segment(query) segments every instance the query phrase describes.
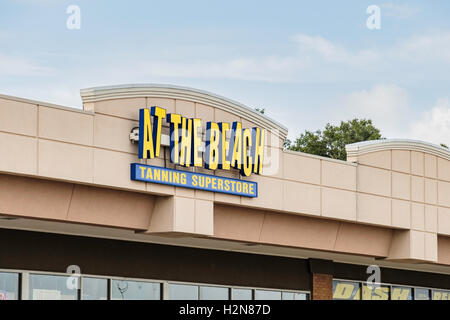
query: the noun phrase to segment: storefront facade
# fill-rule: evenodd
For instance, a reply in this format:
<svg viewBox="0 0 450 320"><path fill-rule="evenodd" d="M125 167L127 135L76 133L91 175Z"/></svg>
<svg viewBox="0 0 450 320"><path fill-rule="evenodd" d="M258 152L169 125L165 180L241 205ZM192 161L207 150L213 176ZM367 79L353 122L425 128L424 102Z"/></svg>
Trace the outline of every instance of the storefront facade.
<svg viewBox="0 0 450 320"><path fill-rule="evenodd" d="M0 251L0 299L329 299L450 299L450 151L425 142L405 140L384 140L347 145L347 162L282 150L288 129L263 115L229 99L196 89L159 85L129 85L82 89L83 110L14 97L0 95L0 238L3 245ZM370 265L380 266L380 287L368 288L366 282ZM67 281L73 267L81 273L79 290L69 287Z"/></svg>

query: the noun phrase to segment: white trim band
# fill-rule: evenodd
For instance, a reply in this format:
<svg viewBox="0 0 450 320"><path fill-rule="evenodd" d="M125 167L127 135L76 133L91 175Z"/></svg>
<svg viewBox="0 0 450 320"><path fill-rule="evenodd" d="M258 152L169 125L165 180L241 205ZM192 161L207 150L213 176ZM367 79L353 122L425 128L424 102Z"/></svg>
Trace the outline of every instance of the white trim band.
<svg viewBox="0 0 450 320"><path fill-rule="evenodd" d="M434 155L445 159L450 160L450 150L440 146L430 143L417 140L401 139L386 139L384 140L376 140L360 142L347 145L346 146L347 157L356 157L365 154L378 151L391 150L406 150L417 151L426 153Z"/></svg>
<svg viewBox="0 0 450 320"><path fill-rule="evenodd" d="M283 139L287 139L288 129L279 123L260 113L238 102L209 92L191 88L171 85L153 84L131 84L129 85L124 85L97 87L84 89L80 89L83 104L112 99L147 97L163 98L180 99L190 101L203 103L236 115L241 117L263 128L279 132L278 136Z"/></svg>

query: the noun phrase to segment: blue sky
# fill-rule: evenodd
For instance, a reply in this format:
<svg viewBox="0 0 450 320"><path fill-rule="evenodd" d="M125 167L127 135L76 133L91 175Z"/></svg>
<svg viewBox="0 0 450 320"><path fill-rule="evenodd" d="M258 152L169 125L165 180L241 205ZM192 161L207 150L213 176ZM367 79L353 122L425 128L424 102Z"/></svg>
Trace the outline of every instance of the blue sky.
<svg viewBox="0 0 450 320"><path fill-rule="evenodd" d="M214 92L253 107L265 108L267 115L289 127L290 138L295 138L300 132L321 128L328 122L334 123L356 117L371 118L387 138L411 138L450 145L450 1L252 1L121 1L1 0L0 8L0 93L46 101L81 108L79 89L94 86L135 83L164 83L188 86ZM381 30L369 30L366 25L368 5L378 5L381 10ZM81 11L81 29L69 30L66 26L68 5L78 5Z"/></svg>

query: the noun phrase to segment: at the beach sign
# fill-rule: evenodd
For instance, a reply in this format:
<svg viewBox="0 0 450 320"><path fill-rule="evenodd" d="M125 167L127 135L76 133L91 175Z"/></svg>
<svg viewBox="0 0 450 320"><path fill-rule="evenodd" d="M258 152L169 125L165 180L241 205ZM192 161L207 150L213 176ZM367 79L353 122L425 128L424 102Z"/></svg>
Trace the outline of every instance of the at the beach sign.
<svg viewBox="0 0 450 320"><path fill-rule="evenodd" d="M234 169L239 170L242 176L249 176L253 173L258 174L262 173L265 130L257 127L249 128L242 128L241 122L206 122L206 128L204 146L202 139L202 120L197 118L187 118L179 114L171 113L167 114L165 109L156 106L139 110L139 159L153 159L161 154L162 126L164 118L170 127L170 162L187 168L192 167L204 167L211 170L230 170ZM204 174L181 170L177 170L134 163L131 166L131 179L135 180L165 184L197 189L233 194L250 197L257 197L257 183L243 180Z"/></svg>

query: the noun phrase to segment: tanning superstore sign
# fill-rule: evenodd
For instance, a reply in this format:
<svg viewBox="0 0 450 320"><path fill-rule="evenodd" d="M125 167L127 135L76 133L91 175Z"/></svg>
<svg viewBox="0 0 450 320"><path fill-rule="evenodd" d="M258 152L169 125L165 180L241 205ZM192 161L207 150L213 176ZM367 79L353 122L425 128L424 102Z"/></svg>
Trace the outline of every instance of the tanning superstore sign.
<svg viewBox="0 0 450 320"><path fill-rule="evenodd" d="M239 170L240 174L245 177L262 172L264 149L264 142L265 130L257 127L249 128L243 128L241 122L207 122L205 135L203 131L202 119L184 117L179 114L171 113L167 114L165 109L156 106L139 110L139 159L152 159L161 155L163 119L169 124L170 130L169 138L170 158L171 163L185 168L202 167L212 170ZM257 197L257 183L250 181L200 173L189 171L172 169L136 163L131 163L131 179L141 181L237 195L249 197Z"/></svg>

